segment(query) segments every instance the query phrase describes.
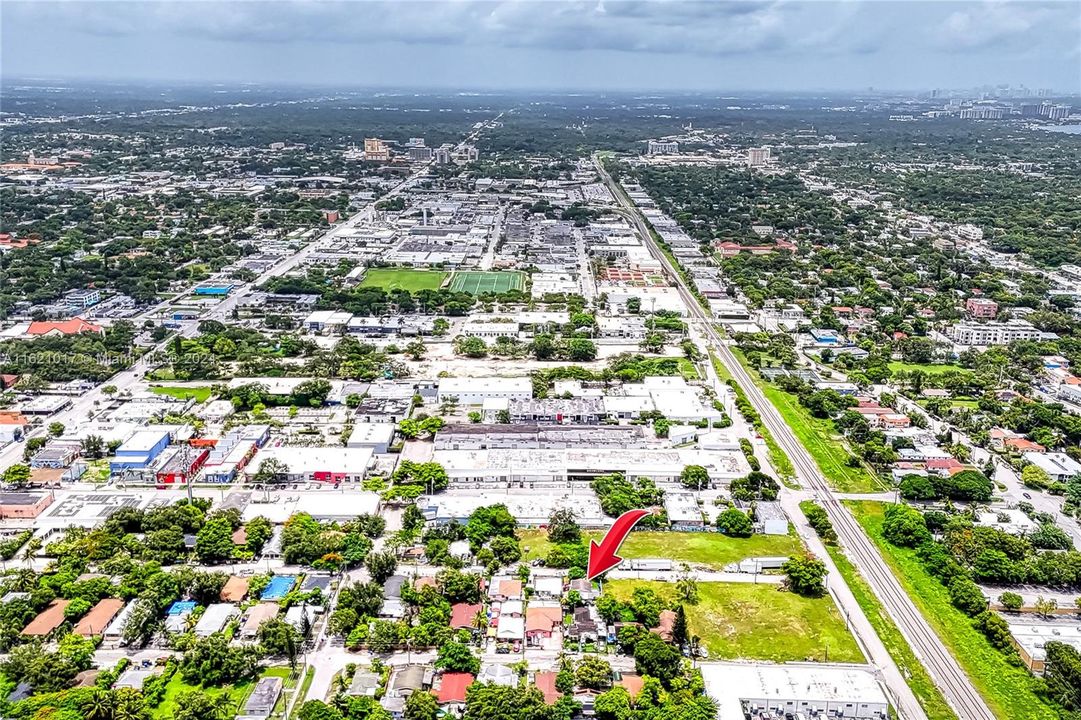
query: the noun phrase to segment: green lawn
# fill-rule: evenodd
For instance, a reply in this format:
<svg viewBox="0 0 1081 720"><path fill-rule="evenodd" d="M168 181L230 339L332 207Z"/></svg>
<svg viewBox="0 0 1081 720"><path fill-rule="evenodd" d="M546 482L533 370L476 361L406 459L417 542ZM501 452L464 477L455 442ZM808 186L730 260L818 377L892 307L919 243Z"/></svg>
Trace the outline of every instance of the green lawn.
<svg viewBox="0 0 1081 720"><path fill-rule="evenodd" d="M296 717L297 711L305 701L314 677L314 667L309 667L306 672L304 679L298 691L297 700L293 705L294 709L293 717ZM323 698L311 698L321 700Z"/></svg>
<svg viewBox="0 0 1081 720"><path fill-rule="evenodd" d="M972 626L970 619L952 605L947 589L923 568L914 550L893 546L884 539L882 532L885 503L866 501L844 501L847 506L876 545L894 574L945 646L965 671L996 716L1004 718L1024 718L1028 720L1054 720L1059 716L1034 692L1037 682L1026 670L1011 665L1003 654L993 648L982 634Z"/></svg>
<svg viewBox="0 0 1081 720"><path fill-rule="evenodd" d="M212 388L208 386L181 387L177 386L151 386L150 391L155 394L169 396L181 400L193 399L198 403L202 403L206 401L212 393Z"/></svg>
<svg viewBox="0 0 1081 720"><path fill-rule="evenodd" d="M956 407L974 409L978 409L979 405L978 400L970 398L950 398L950 407ZM926 399L917 400L917 404L926 409L929 401Z"/></svg>
<svg viewBox="0 0 1081 720"><path fill-rule="evenodd" d="M695 606L685 606L690 633L698 635L713 659L752 659L778 662L808 660L825 661L838 662L863 662L864 658L854 638L846 628L843 618L830 597L810 598L779 590L777 586L746 583L721 583L699 582L700 603ZM671 600L676 589L671 583L631 580L610 580L604 589L621 599L628 599L636 586L651 586L661 597Z"/></svg>
<svg viewBox="0 0 1081 720"><path fill-rule="evenodd" d="M905 677L909 686L930 720L958 720L957 716L950 708L928 673L864 579L840 549L832 545L827 545L827 550L874 630ZM805 508L810 502L800 502L801 508Z"/></svg>
<svg viewBox="0 0 1081 720"><path fill-rule="evenodd" d="M750 538L734 538L715 532L667 532L641 531L631 533L620 547L619 554L626 559L647 558L667 558L675 561L707 566L714 569L722 569L727 565L751 557L776 556L790 556L801 551L803 546L793 532L783 536L753 534ZM543 530L518 530L524 561L545 557L551 547ZM599 540L603 532L587 533L590 538Z"/></svg>
<svg viewBox="0 0 1081 720"><path fill-rule="evenodd" d="M695 380L699 379L699 374L696 368L692 362L685 358L680 358L678 363L680 375L687 380Z"/></svg>
<svg viewBox="0 0 1081 720"><path fill-rule="evenodd" d="M843 439L834 433L828 420L814 418L799 402L797 398L766 382L761 382L760 386L766 396L779 412L801 443L808 451L831 486L841 492L873 492L887 489L883 483L862 465L854 468L847 465L846 461L850 454L843 444Z"/></svg>
<svg viewBox="0 0 1081 720"><path fill-rule="evenodd" d="M916 370L920 370L927 374L940 374L952 371L958 371L964 373L969 373L973 371L954 364L940 364L910 363L899 361L894 361L887 364L891 371L895 373L900 371L909 372Z"/></svg>
<svg viewBox="0 0 1081 720"><path fill-rule="evenodd" d="M368 268L359 287L378 287L388 291L398 289L413 292L426 289L435 290L441 287L448 273L440 271L418 270L398 268Z"/></svg>
<svg viewBox="0 0 1081 720"><path fill-rule="evenodd" d="M110 462L106 459L99 460L93 460L88 462L86 471L79 480L85 482L100 484L107 482L111 476Z"/></svg>
<svg viewBox="0 0 1081 720"><path fill-rule="evenodd" d="M253 687L253 682L249 681L232 686L214 687L204 688L187 684L181 679L181 675L177 671L167 684L162 702L152 710L152 717L161 720L172 720L176 706L176 701L178 696L188 691L199 690L212 697L228 694L231 700L235 712L239 713Z"/></svg>

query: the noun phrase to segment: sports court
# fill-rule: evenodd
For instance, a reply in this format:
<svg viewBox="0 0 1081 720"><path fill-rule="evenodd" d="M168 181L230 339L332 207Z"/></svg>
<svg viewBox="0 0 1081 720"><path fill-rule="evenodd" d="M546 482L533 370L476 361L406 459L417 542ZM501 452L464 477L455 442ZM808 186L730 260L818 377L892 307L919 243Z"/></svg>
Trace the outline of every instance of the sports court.
<svg viewBox="0 0 1081 720"><path fill-rule="evenodd" d="M500 272L470 271L454 272L451 282L451 290L457 292L463 292L475 295L479 295L487 293L502 293L514 290L522 290L524 286L524 274L516 271Z"/></svg>

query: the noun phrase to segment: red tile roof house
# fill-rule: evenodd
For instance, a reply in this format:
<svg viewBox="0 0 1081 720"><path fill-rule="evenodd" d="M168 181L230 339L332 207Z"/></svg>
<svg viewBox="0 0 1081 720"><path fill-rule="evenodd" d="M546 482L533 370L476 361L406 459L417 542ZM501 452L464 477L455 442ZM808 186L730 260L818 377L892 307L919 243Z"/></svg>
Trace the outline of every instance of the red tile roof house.
<svg viewBox="0 0 1081 720"><path fill-rule="evenodd" d="M483 613L483 605L479 604L457 603L451 607L451 615L449 624L452 629L462 629L477 630L474 624L474 620L479 613ZM487 621L485 621L485 628L487 625Z"/></svg>
<svg viewBox="0 0 1081 720"><path fill-rule="evenodd" d="M473 684L475 679L474 675L467 673L450 672L452 673L443 673L439 689L435 692L437 700L440 706L457 706L459 710L464 710L465 701L468 688Z"/></svg>
<svg viewBox="0 0 1081 720"><path fill-rule="evenodd" d="M528 607L526 613L525 633L527 644L534 646L541 646L542 640L551 638L554 630L562 624L562 607Z"/></svg>
<svg viewBox="0 0 1081 720"><path fill-rule="evenodd" d="M500 601L511 599L522 599L522 582L518 580L503 579L496 582L490 593L491 599Z"/></svg>
<svg viewBox="0 0 1081 720"><path fill-rule="evenodd" d="M548 671L534 673L534 684L541 692L547 705L552 705L563 695L556 688L556 683L557 673Z"/></svg>
<svg viewBox="0 0 1081 720"><path fill-rule="evenodd" d="M1003 440L1003 446L1011 451L1020 452L1026 452L1045 453L1047 449L1040 444L1022 437L1012 437Z"/></svg>
<svg viewBox="0 0 1081 720"><path fill-rule="evenodd" d="M925 468L928 472L944 476L951 475L964 468L963 464L955 458L937 458L926 461Z"/></svg>
<svg viewBox="0 0 1081 720"><path fill-rule="evenodd" d="M40 337L70 335L85 333L103 333L103 327L88 322L82 318L77 317L69 320L59 322L39 321L31 322L27 331L30 336Z"/></svg>
<svg viewBox="0 0 1081 720"><path fill-rule="evenodd" d="M673 633L676 617L675 611L669 610L662 610L659 616L659 623L657 627L651 629L651 631L659 635L661 639L667 642L672 642L673 638Z"/></svg>
<svg viewBox="0 0 1081 720"><path fill-rule="evenodd" d="M615 684L626 689L632 700L636 699L638 695L641 691L644 684L644 679L641 675L627 674L623 674L621 679Z"/></svg>

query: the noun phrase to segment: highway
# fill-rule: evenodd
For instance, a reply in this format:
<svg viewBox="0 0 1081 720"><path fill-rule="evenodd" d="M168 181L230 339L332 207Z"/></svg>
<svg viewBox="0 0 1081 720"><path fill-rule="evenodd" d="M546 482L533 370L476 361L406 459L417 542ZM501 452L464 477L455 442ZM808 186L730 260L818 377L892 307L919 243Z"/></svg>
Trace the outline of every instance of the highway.
<svg viewBox="0 0 1081 720"><path fill-rule="evenodd" d="M655 241L642 215L604 168L598 157L593 158L600 175L635 226L646 244L674 281L688 309L725 366L741 387L771 433L794 464L801 486L809 489L828 513L842 545L952 708L964 720L992 720L996 718L956 660L948 651L896 579L870 539L852 515L835 496L813 459L716 331L710 318L702 308L682 277ZM854 600L849 606L843 607L870 656L871 662L881 668L902 717L912 719L926 717L900 672ZM834 571L831 586L842 579Z"/></svg>

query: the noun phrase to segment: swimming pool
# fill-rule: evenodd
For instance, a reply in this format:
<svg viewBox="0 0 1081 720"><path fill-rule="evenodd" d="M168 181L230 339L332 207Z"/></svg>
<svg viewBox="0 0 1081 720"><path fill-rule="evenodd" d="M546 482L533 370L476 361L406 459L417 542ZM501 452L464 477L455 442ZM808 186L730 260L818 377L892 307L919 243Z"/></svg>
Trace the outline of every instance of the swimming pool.
<svg viewBox="0 0 1081 720"><path fill-rule="evenodd" d="M283 598L291 590L295 583L295 576L281 575L276 575L270 579L269 583L260 596L260 600L277 600Z"/></svg>

